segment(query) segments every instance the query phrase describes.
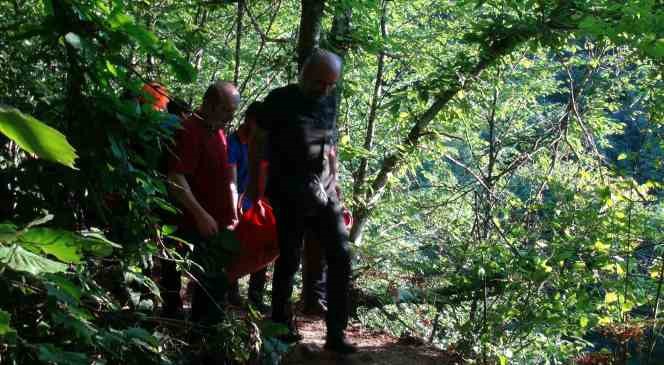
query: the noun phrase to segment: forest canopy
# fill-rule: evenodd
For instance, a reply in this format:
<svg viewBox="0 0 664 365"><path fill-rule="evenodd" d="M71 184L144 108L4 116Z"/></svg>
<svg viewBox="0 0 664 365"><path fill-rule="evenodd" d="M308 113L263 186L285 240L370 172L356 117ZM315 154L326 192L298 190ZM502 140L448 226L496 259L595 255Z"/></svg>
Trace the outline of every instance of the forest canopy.
<svg viewBox="0 0 664 365"><path fill-rule="evenodd" d="M0 300L0 363L89 364L190 363L192 350L187 344L190 333L209 334L214 348L228 363L278 363L289 348L276 339L281 329L254 312L205 329L162 320L155 314L161 302L158 281L150 273L159 257L175 261L187 272L196 265L189 254L163 243L176 233L166 217L178 210L168 196L162 161L176 130L163 122L163 113L127 102L127 94L139 95L145 82L160 82L174 98L197 108L208 85L219 79L234 82L243 98L230 130L241 124L246 108L275 88L296 82L302 62L317 47L331 50L343 59L343 72L335 90L338 106L336 117L342 200L355 219L350 234L353 251L353 321L372 331L382 331L396 337L415 336L470 363L593 363L604 358L613 363L657 363L664 355L661 310L664 276L664 80L664 2L657 0L390 1L386 0L141 0L10 0L0 2ZM224 240L230 258L234 241Z"/></svg>

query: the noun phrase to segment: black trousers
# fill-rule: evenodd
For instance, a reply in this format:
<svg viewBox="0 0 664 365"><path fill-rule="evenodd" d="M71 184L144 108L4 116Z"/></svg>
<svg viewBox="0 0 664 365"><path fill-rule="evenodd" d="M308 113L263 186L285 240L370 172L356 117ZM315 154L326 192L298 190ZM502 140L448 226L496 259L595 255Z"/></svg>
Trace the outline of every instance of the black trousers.
<svg viewBox="0 0 664 365"><path fill-rule="evenodd" d="M293 289L293 279L300 266L300 256L302 248L304 232L309 231L319 240L324 250L328 268L327 292L328 306L326 320L328 336L342 336L348 322L349 310L348 295L349 291L351 268L351 260L348 239L348 232L344 224L341 207L338 201L331 197L327 205L317 211L315 215L305 217L302 210L295 199L277 198L271 197L277 222L277 228L280 251L280 255L276 262L273 280L272 299L273 321L285 324L289 324L292 319L292 310L290 302Z"/></svg>
<svg viewBox="0 0 664 365"><path fill-rule="evenodd" d="M197 281L192 296L192 309L191 320L197 322L204 322L210 325L222 320L224 315L221 305L224 301L224 296L228 289L228 281L221 264L227 259L228 254L222 251L195 232L189 231L178 232L177 236L193 244L194 248L192 259L202 267L203 271L195 267L191 271ZM176 264L171 261L162 261L162 275L161 279L162 295L164 302L164 312L169 315L182 308L182 302L179 294L181 287L181 274L177 269Z"/></svg>
<svg viewBox="0 0 664 365"><path fill-rule="evenodd" d="M265 287L266 281L267 271L267 267L266 267L258 271L250 274L248 293L248 298L251 303L256 304L263 304L263 295ZM239 295L239 284L237 280L231 284L229 290L229 294L235 294Z"/></svg>
<svg viewBox="0 0 664 365"><path fill-rule="evenodd" d="M163 305L163 314L168 317L174 317L183 310L182 299L180 295L181 287L181 273L177 268L175 261L165 260L161 260L160 265L161 264L160 285L161 296L164 302Z"/></svg>
<svg viewBox="0 0 664 365"><path fill-rule="evenodd" d="M327 307L326 289L327 281L327 264L323 247L314 233L310 231L306 231L304 235L304 245L302 257L303 258L302 267L302 297L305 308L315 308L319 302Z"/></svg>

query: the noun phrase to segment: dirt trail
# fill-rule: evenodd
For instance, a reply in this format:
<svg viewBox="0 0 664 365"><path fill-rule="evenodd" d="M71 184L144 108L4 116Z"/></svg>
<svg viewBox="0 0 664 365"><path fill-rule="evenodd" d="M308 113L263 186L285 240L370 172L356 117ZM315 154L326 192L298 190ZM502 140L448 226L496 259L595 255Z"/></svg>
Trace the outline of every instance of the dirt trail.
<svg viewBox="0 0 664 365"><path fill-rule="evenodd" d="M304 338L281 362L285 365L293 365L318 364L322 365L343 364L360 364L435 365L462 364L461 359L457 356L435 348L414 339L399 339L385 334L369 332L357 325L350 326L346 332L350 341L359 347L358 353L346 356L337 355L323 349L325 338L325 324L320 318L312 317L298 316L298 328Z"/></svg>

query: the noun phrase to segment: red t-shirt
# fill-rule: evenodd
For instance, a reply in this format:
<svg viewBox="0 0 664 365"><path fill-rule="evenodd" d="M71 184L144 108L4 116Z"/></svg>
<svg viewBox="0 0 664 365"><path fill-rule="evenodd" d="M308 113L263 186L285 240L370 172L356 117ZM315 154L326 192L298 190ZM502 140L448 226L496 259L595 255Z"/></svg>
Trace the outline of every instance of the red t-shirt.
<svg viewBox="0 0 664 365"><path fill-rule="evenodd" d="M226 138L222 129L214 131L207 128L199 117L193 115L182 122L183 129L179 130L176 136L174 154L169 160L169 171L185 175L188 183L195 197L201 205L217 222L220 227L224 227L232 222L232 203L230 199L230 187L229 182L230 178ZM183 229L196 229L195 221L193 215L184 208L183 220L180 226Z"/></svg>

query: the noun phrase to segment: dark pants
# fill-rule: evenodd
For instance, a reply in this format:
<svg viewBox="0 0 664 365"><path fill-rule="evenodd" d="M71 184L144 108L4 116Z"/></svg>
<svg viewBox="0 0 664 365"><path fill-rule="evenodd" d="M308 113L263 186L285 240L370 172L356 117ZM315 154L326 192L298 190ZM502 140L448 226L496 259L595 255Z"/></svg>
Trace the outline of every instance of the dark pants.
<svg viewBox="0 0 664 365"><path fill-rule="evenodd" d="M167 317L177 317L182 311L182 299L180 295L181 287L181 273L177 268L175 261L165 260L161 260L160 290L162 298L164 302L163 307L163 315Z"/></svg>
<svg viewBox="0 0 664 365"><path fill-rule="evenodd" d="M194 265L191 271L197 282L192 295L192 321L204 323L210 325L223 320L223 299L228 287L228 282L221 263L226 262L228 253L222 251L195 232L188 231L178 232L177 236L194 245L192 260L202 267L203 271ZM174 262L163 262L167 265L162 266L162 287L166 290L162 296L164 300L164 311L183 306L179 294L181 286L180 274Z"/></svg>
<svg viewBox="0 0 664 365"><path fill-rule="evenodd" d="M348 232L344 224L341 207L337 200L331 198L328 204L314 215L305 217L301 208L297 205L295 200L279 199L272 199L276 218L280 253L275 265L272 294L272 306L273 312L272 319L276 322L289 324L292 319L290 300L292 295L294 274L299 270L304 231L310 230L320 242L324 250L328 266L327 294L328 304L328 310L326 317L328 336L342 336L348 322L349 311L348 294L350 281L351 267L350 253L348 242Z"/></svg>
<svg viewBox="0 0 664 365"><path fill-rule="evenodd" d="M250 275L249 283L248 296L249 301L254 304L263 304L263 294L266 282L267 270L267 266L259 271L255 272ZM229 291L231 294L235 294L239 295L239 288L238 281L231 284Z"/></svg>
<svg viewBox="0 0 664 365"><path fill-rule="evenodd" d="M313 232L307 231L304 236L304 241L302 269L302 296L305 309L312 309L318 307L319 303L327 307L326 298L326 290L327 264L325 258L324 250L321 243Z"/></svg>

